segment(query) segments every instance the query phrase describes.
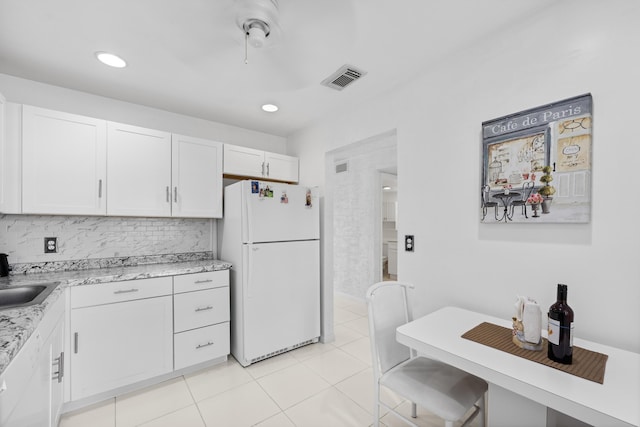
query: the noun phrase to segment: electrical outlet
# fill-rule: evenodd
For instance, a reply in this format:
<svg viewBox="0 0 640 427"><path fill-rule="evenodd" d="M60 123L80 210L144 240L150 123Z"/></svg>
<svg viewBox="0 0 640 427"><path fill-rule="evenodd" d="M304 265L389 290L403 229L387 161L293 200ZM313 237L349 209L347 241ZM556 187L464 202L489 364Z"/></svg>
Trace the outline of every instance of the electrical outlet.
<svg viewBox="0 0 640 427"><path fill-rule="evenodd" d="M412 235L405 235L405 251L409 252L413 252L414 250L414 236Z"/></svg>
<svg viewBox="0 0 640 427"><path fill-rule="evenodd" d="M57 237L45 237L44 240L44 253L57 253L58 249L57 241Z"/></svg>

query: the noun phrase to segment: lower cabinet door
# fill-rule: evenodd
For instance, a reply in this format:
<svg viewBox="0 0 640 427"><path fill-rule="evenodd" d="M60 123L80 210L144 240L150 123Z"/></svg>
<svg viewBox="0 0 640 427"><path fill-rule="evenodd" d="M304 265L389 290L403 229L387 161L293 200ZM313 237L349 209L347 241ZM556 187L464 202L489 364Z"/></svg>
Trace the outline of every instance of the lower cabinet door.
<svg viewBox="0 0 640 427"><path fill-rule="evenodd" d="M50 353L48 348L43 347L41 351L33 356L38 357L33 362L32 371L24 372L24 380L27 384L15 407L9 415L0 414L0 426L6 427L43 426L49 426L50 419L49 404L49 386L50 382L49 357Z"/></svg>
<svg viewBox="0 0 640 427"><path fill-rule="evenodd" d="M228 355L230 351L229 332L229 322L222 323L175 334L174 340L175 354L175 370L177 370L223 356Z"/></svg>
<svg viewBox="0 0 640 427"><path fill-rule="evenodd" d="M173 367L172 296L162 296L153 298L80 308L71 310L71 399L76 400L170 372Z"/></svg>

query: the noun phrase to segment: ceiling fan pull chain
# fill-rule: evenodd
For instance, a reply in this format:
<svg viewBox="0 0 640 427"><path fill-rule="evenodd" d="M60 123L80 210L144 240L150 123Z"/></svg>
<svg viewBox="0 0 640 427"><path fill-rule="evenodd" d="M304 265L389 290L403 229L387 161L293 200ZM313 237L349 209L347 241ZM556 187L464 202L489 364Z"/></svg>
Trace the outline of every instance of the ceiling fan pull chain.
<svg viewBox="0 0 640 427"><path fill-rule="evenodd" d="M247 32L245 32L245 58L244 63L247 64L248 64L248 39L249 33Z"/></svg>

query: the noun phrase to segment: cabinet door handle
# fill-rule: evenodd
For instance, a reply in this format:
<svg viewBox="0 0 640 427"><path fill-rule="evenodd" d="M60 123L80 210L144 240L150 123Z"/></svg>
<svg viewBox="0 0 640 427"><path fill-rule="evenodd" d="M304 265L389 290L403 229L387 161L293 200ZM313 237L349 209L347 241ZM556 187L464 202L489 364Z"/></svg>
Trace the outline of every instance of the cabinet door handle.
<svg viewBox="0 0 640 427"><path fill-rule="evenodd" d="M214 343L210 341L204 344L200 344L196 346L196 350L204 347L210 346L214 344Z"/></svg>
<svg viewBox="0 0 640 427"><path fill-rule="evenodd" d="M178 198L177 187L174 187L174 202L176 203L178 202Z"/></svg>
<svg viewBox="0 0 640 427"><path fill-rule="evenodd" d="M64 352L61 352L59 358L59 369L58 382L61 383L64 376Z"/></svg>
<svg viewBox="0 0 640 427"><path fill-rule="evenodd" d="M102 198L102 179L99 179L99 187L98 191L99 190L98 194L99 198Z"/></svg>
<svg viewBox="0 0 640 427"><path fill-rule="evenodd" d="M267 163L266 166L267 173L266 174L268 177L270 174L270 172L269 163Z"/></svg>
<svg viewBox="0 0 640 427"><path fill-rule="evenodd" d="M193 283L197 284L210 283L214 281L211 279L207 279L205 280L198 280Z"/></svg>
<svg viewBox="0 0 640 427"><path fill-rule="evenodd" d="M170 188L168 185L166 188L166 202L169 203L170 203L171 199L170 198Z"/></svg>
<svg viewBox="0 0 640 427"><path fill-rule="evenodd" d="M200 307L195 309L195 312L205 311L213 309L213 307L211 306L208 306L204 307Z"/></svg>
<svg viewBox="0 0 640 427"><path fill-rule="evenodd" d="M61 383L64 375L64 352L61 352L58 358L54 359L54 363L57 367L57 371L53 372L52 380L57 380L58 383Z"/></svg>
<svg viewBox="0 0 640 427"><path fill-rule="evenodd" d="M261 173L263 177L265 174L265 162L262 162L262 171Z"/></svg>
<svg viewBox="0 0 640 427"><path fill-rule="evenodd" d="M114 294L122 294L129 293L138 292L139 290L135 288L130 288L132 289L124 290L120 290L114 291Z"/></svg>
<svg viewBox="0 0 640 427"><path fill-rule="evenodd" d="M76 331L74 334L74 353L77 354L78 352L78 334Z"/></svg>

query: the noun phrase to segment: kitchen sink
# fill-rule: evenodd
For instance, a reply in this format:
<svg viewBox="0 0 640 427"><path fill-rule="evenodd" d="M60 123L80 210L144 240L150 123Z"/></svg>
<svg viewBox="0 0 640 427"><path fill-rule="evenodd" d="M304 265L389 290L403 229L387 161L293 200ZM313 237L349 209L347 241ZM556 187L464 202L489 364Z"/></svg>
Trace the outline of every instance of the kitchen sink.
<svg viewBox="0 0 640 427"><path fill-rule="evenodd" d="M51 292L58 286L59 282L53 282L49 283L29 285L24 285L0 288L0 309L18 308L42 303Z"/></svg>

